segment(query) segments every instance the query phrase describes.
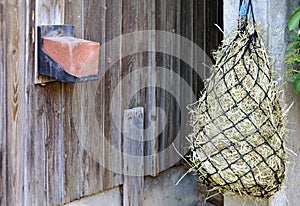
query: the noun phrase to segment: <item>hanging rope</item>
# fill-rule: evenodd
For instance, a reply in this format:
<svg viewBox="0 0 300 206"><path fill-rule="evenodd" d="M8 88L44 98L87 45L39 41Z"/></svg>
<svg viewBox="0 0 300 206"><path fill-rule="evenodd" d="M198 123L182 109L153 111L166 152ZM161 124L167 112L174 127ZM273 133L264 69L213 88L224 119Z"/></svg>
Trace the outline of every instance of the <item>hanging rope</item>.
<svg viewBox="0 0 300 206"><path fill-rule="evenodd" d="M239 16L247 16L248 11L247 13L247 11L246 0L240 0L239 12Z"/></svg>

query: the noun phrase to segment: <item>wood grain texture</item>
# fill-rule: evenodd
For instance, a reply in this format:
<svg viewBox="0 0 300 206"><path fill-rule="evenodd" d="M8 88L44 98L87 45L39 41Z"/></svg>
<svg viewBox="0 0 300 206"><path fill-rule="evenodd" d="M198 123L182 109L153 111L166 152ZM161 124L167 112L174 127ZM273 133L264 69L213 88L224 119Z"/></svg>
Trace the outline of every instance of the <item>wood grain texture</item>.
<svg viewBox="0 0 300 206"><path fill-rule="evenodd" d="M6 127L6 118L7 120L6 113L7 108L6 89L6 74L7 70L6 63L6 48L7 50L6 43L6 24L5 24L7 16L6 13L6 1L2 1L1 3L0 1L0 100L0 137L0 204L1 206L6 204L6 148L6 138L7 134Z"/></svg>
<svg viewBox="0 0 300 206"><path fill-rule="evenodd" d="M84 9L85 3L84 5L84 0L72 0L70 1L65 1L65 11L64 20L66 24L70 24L74 25L74 36L78 38L83 38L84 34Z"/></svg>
<svg viewBox="0 0 300 206"><path fill-rule="evenodd" d="M27 141L28 143L27 155L28 183L29 185L27 197L30 205L57 205L61 203L63 193L62 192L62 183L63 163L62 159L63 151L62 143L63 137L63 129L61 124L62 120L61 93L61 83L56 82L50 84L45 87L36 86L32 83L27 86L30 91L29 100L29 115L28 120L30 123L28 130L29 137Z"/></svg>
<svg viewBox="0 0 300 206"><path fill-rule="evenodd" d="M207 54L211 56L212 50L216 49L216 45L218 45L218 44L223 37L223 35L215 25L216 24L221 28L223 28L223 20L222 22L223 16L222 17L223 11L223 1L219 0L215 0L213 1L206 1L206 9L205 16L209 16L209 17L206 21L206 45L205 50Z"/></svg>
<svg viewBox="0 0 300 206"><path fill-rule="evenodd" d="M63 122L64 134L64 163L63 186L63 198L62 202L67 203L75 200L83 196L82 186L83 182L82 178L83 174L82 165L84 164L83 161L84 150L81 146L77 131L73 120L77 117L73 115L74 111L72 108L73 95L77 95L80 96L82 91L74 90L74 85L64 83L62 87L64 110L63 112L64 116ZM84 5L84 0L73 0L71 1L65 1L65 24L74 24L74 33L75 37L79 38L83 38L84 26L84 15L83 11Z"/></svg>
<svg viewBox="0 0 300 206"><path fill-rule="evenodd" d="M124 83L122 92L123 96L123 108L128 109L142 105L144 101L143 100L144 96L140 93L143 92L139 89L139 85L141 85L142 78L139 74L134 72L142 67L142 53L137 53L133 51L133 54L128 55L122 59L122 79L128 75L130 80ZM142 9L145 1L139 1L133 0L135 1L122 1L122 12L123 10L122 17L123 15L122 22L122 34L124 34L142 30L142 26L144 25L144 10ZM141 37L136 37L136 38L125 41L123 39L122 44L122 53L126 53L123 50L129 49L133 50L138 47L138 45L143 43ZM131 91L136 91L136 93L130 96Z"/></svg>
<svg viewBox="0 0 300 206"><path fill-rule="evenodd" d="M46 104L42 114L41 112L40 124L43 124L38 127L39 132L42 127L44 142L44 153L44 170L45 180L44 184L46 192L46 205L56 205L62 203L63 196L62 177L64 173L63 166L63 158L64 148L63 146L64 130L62 122L64 117L63 110L62 87L62 83L58 82L54 82L46 87L42 88L41 94L46 93L45 98L39 98L38 101L39 101L38 105ZM64 24L64 15L65 1L61 0L47 1L42 0L37 2L37 18L36 22L38 25L43 24Z"/></svg>
<svg viewBox="0 0 300 206"><path fill-rule="evenodd" d="M124 145L122 137L123 111L138 106L144 107L144 127L154 124L153 128L145 131L143 138L148 140L137 146L141 154L153 156L143 163L144 174L157 175L163 168L167 169L170 156L159 156L158 153L171 144L180 124L180 107L167 91L151 87L141 89L141 85L169 85L175 78L175 74L179 74L198 92L202 86L194 83L197 79L190 69L177 58L167 55L146 51L134 53L122 58L110 68L100 81L72 85L58 82L49 82L46 86L34 85L36 74L34 68L36 62L35 55L35 25L70 23L75 25L75 36L99 42L102 45L120 35L136 31L154 29L177 33L189 38L201 46L208 47L206 41L211 41L211 48L216 43L215 39L205 39L202 34L208 27L200 22L208 22L197 9L207 10L206 1L186 0L167 1L159 0L119 0L113 1L77 0L67 1L59 0L15 1L2 0L0 4L0 93L1 98L0 113L1 117L0 122L0 205L6 205L10 203L14 205L60 205L123 184L123 175L107 170L114 165L122 170L123 163L121 153L114 157L113 150L102 143L106 140L114 148L121 151ZM127 48L137 48L144 43L151 51L161 46L154 38L147 38L134 39L129 42L121 38L117 48L107 48L100 58L102 73L109 64L113 55L121 56ZM101 141L96 144L102 162L90 155L89 148L83 148L83 142L93 146L95 136L99 137ZM169 45L165 50L175 50L187 53L194 51L181 50L180 44ZM166 68L172 71L171 75L156 73L155 66ZM181 96L181 85L174 85L177 95ZM168 123L161 134L162 124L166 119ZM131 75L128 83L122 82L127 75ZM145 73L132 73L144 67ZM95 113L96 121L86 114ZM111 104L112 98L117 92L116 102ZM74 100L79 109L75 116ZM158 106L165 111L166 116L159 112ZM81 123L77 126L75 119L79 116ZM117 118L112 119L112 110L116 113ZM133 96L128 96L132 90L137 90ZM137 183L141 186L144 181L140 178ZM101 133L97 133L95 127L99 127ZM167 36L162 36L163 41L167 41ZM219 18L217 14L208 18ZM211 2L209 9L213 7Z"/></svg>
<svg viewBox="0 0 300 206"><path fill-rule="evenodd" d="M170 154L168 149L178 133L177 129L173 126L179 126L180 120L178 114L180 114L179 108L176 108L176 104L179 99L174 96L180 97L180 83L173 78L180 73L180 65L176 61L176 57L171 56L170 53L176 50L180 49L180 42L175 42L170 38L170 34L165 34L160 37L161 38L155 47L163 53L156 53L156 58L157 66L166 69L156 77L159 85L161 85L162 89L157 88L156 94L157 96L156 101L157 106L165 112L157 115L158 126L157 127L159 131L157 131L158 152L165 155L159 155L159 164L160 172L170 167L174 162L169 158L177 158L177 154ZM177 11L177 7L180 1L170 1L157 1L156 8L156 13L157 17L156 22L156 29L162 31L173 33L178 32L177 22L181 19L180 15ZM171 94L168 88L172 88L175 94ZM166 127L163 127L164 123Z"/></svg>
<svg viewBox="0 0 300 206"><path fill-rule="evenodd" d="M53 205L61 203L62 195L62 185L63 163L62 159L63 153L63 129L61 124L63 117L61 104L62 100L61 93L62 89L61 84L57 82L50 85L42 91L52 95L46 95L44 99L38 99L41 100L47 105L43 108L43 112L41 114L41 118L39 118L39 125L37 129L43 132L43 135L37 137L44 137L44 151L40 151L44 153L44 162L45 187L47 199L47 205ZM42 105L39 102L38 105Z"/></svg>
<svg viewBox="0 0 300 206"><path fill-rule="evenodd" d="M121 64L121 60L120 60L109 68L111 62L112 56L121 56L121 46L116 48L105 48L105 56L104 60L106 73L101 81L104 83L104 92L99 99L105 99L103 103L104 105L104 110L103 114L104 118L104 138L111 145L108 147L104 146L104 172L103 181L104 189L110 189L123 183L122 174L110 171L109 168L116 167L120 171L122 171L122 156L121 151L122 139L121 135L122 121L122 104L119 103L122 101L122 87L118 87L118 84L122 81L121 76L122 71ZM114 1L106 1L105 32L105 42L111 41L115 38L120 36L122 32L122 0L116 0ZM120 115L114 116L112 114L112 110L113 112ZM119 38L118 45L121 45L121 40ZM120 151L117 155L115 150ZM114 100L112 99L115 94L116 95ZM100 72L104 72L103 68Z"/></svg>
<svg viewBox="0 0 300 206"><path fill-rule="evenodd" d="M84 8L83 12L84 20L84 39L100 42L100 47L105 41L105 26L106 6L105 8L106 0L97 1L89 0L84 2ZM82 169L82 195L87 195L91 194L96 193L104 189L103 186L103 167L100 166L98 162L92 159L90 155L86 152L84 152L82 162L83 160ZM92 110L96 114L97 120L96 125L101 129L101 134L97 134L91 133L90 137L95 137L100 138L103 142L104 126L103 128L104 122L104 108L105 102L101 98L101 102L96 101L97 92L100 92L101 96L105 97L104 88L105 83L100 80L94 83L82 84L82 91L81 96L85 93L87 104L84 105L83 106L84 110L89 101L91 101L97 106ZM90 120L89 116L85 116L86 118L86 123L87 127L91 127L90 131L93 131L92 124L94 120ZM102 162L104 157L103 149L103 143L99 143L101 145L96 145L101 152L102 156L100 157ZM104 56L102 55L99 62L101 68L105 66ZM93 90L89 89L92 84L98 85L99 91L97 87ZM93 139L87 137L88 144L92 144Z"/></svg>
<svg viewBox="0 0 300 206"><path fill-rule="evenodd" d="M180 119L180 140L177 147L181 153L184 153L183 150L188 143L184 137L187 135L190 130L189 121L189 116L185 115L188 112L187 107L190 102L193 102L197 99L193 99L193 94L192 90L194 82L193 80L194 74L195 76L199 75L192 72L197 68L194 68L186 62L180 60L180 77L190 86L187 91L183 84L181 81L180 92L180 111L181 115ZM179 24L180 30L179 28L180 35L190 40L187 44L182 41L180 43L180 55L187 57L187 60L192 63L193 61L193 57L194 53L193 49L194 39L194 31L198 32L199 27L193 27L195 21L193 12L194 4L193 0L189 0L185 1L181 1L181 5L180 10L181 16ZM185 117L186 119L181 118L181 117ZM198 90L194 92L199 92Z"/></svg>
<svg viewBox="0 0 300 206"><path fill-rule="evenodd" d="M144 108L145 120L145 128L144 137L145 141L144 148L144 155L146 156L144 164L145 166L145 175L152 175L154 176L158 174L159 166L158 167L159 161L157 154L158 142L156 129L155 129L158 123L156 117L157 113L156 106L156 89L152 85L156 86L156 72L155 68L156 64L155 52L143 52L143 61L142 66L146 68L148 71L144 73L146 85L148 85L148 88L144 89L145 99ZM150 1L145 1L145 25L143 29L148 30L155 30L156 22L156 1ZM146 44L146 47L150 51L155 51L156 43L156 39L153 37L151 37L142 41Z"/></svg>
<svg viewBox="0 0 300 206"><path fill-rule="evenodd" d="M202 50L200 54L197 55L202 56L203 56L204 62L200 62L202 61L197 58L194 58L193 61L194 66L201 72L202 71L207 71L208 69L203 65L209 65L208 61L206 58L206 39L207 35L206 30L206 14L205 16L206 8L205 1L202 1L194 0L193 5L193 11L194 15L193 16L193 42L199 46ZM203 79L197 75L193 75L193 89L194 93L198 99L200 96L200 91L204 88ZM202 72L205 73L204 77L208 78L208 74L206 75L205 76L206 72ZM214 45L216 47L218 43Z"/></svg>
<svg viewBox="0 0 300 206"><path fill-rule="evenodd" d="M36 64L36 58L33 51L35 39L33 39L35 32L35 25L46 24L59 24L63 23L64 11L64 1L42 1L28 1L27 8L27 26L26 35L28 35L27 45L28 61L27 78L28 111L27 110L28 126L26 144L26 201L27 205L57 205L61 204L63 197L63 190L62 177L64 172L63 167L63 150L64 152L63 144L64 130L62 122L63 118L62 89L62 84L58 82L51 82L44 87L34 84L37 76L34 69ZM49 81L43 78L39 80Z"/></svg>
<svg viewBox="0 0 300 206"><path fill-rule="evenodd" d="M6 111L7 118L6 125L6 182L6 199L7 203L11 203L13 205L22 205L24 198L23 188L24 184L24 139L26 136L24 129L25 125L24 121L26 116L25 113L26 109L25 100L25 84L24 80L25 68L25 38L24 34L25 28L25 9L21 1L6 1L6 15L10 17L5 20L7 34L6 32L6 78L7 76L6 85L7 104Z"/></svg>
<svg viewBox="0 0 300 206"><path fill-rule="evenodd" d="M33 83L34 77L34 54L35 48L34 44L35 40L35 24L34 20L35 8L35 1L28 0L25 7L26 11L26 17L25 15L26 23L26 27L24 33L25 39L25 73L24 71L25 79L24 78L26 90L25 96L27 109L26 110L26 117L25 121L26 125L26 138L24 138L24 200L23 205L37 205L33 203L38 200L42 201L44 196L35 196L38 190L37 187L38 186L37 182L43 178L38 179L35 175L35 168L39 166L34 163L35 159L34 156L35 152L34 143L34 137L31 132L32 132L33 123L29 123L31 119L32 108L30 104L32 99L30 93Z"/></svg>
<svg viewBox="0 0 300 206"><path fill-rule="evenodd" d="M123 203L124 206L141 206L143 199L144 177L144 162L143 158L144 152L144 115L144 111L143 107L138 107L128 110L124 110L123 135L123 142L124 162L124 170Z"/></svg>
<svg viewBox="0 0 300 206"><path fill-rule="evenodd" d="M28 109L27 107L27 137L25 143L25 186L24 191L26 195L24 205L46 205L47 197L45 190L45 178L46 180L45 171L45 139L46 127L43 122L45 119L45 109L46 107L45 100L47 93L42 87L35 87L34 83L35 75L34 65L35 65L34 51L35 49L34 45L35 39L34 35L35 33L35 24L34 20L35 10L35 2L29 1L27 6L27 17L28 21L27 28L27 56L26 91Z"/></svg>

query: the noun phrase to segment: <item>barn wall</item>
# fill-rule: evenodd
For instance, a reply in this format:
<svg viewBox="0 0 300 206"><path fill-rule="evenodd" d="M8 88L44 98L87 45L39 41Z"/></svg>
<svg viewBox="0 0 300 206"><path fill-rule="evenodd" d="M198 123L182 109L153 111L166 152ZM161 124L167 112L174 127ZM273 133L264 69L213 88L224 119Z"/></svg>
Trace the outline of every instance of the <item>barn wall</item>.
<svg viewBox="0 0 300 206"><path fill-rule="evenodd" d="M176 51L183 55L190 56L196 67L203 67L202 63L194 59L195 51L191 48L182 47L180 43L168 44L168 49L152 38L143 39L150 50L160 48L162 52L136 52L120 59L110 66L112 56L119 56L129 48L139 47L140 42L138 38L130 43L121 38L117 40L118 47L105 48L100 60L101 68L110 67L100 81L72 84L49 81L36 75L35 42L36 25L69 23L75 24L75 36L99 42L102 45L123 34L147 29L167 31L184 36L195 43L207 52L216 47L221 35L213 23L220 23L222 6L219 1L193 0L155 0L118 0L114 1L76 0L69 1L57 0L35 0L14 1L2 0L0 4L0 66L0 93L1 97L0 112L0 205L58 205L70 202L76 199L122 185L123 177L120 173L108 171L107 167L122 171L122 154L114 151L121 151L123 110L142 105L145 109L145 125L155 124L143 134L149 140L144 145L144 153L152 157L144 160L146 174L154 176L171 167L170 163L174 155L167 154L157 155L172 143L179 132L178 128L184 123L181 119L181 103L192 98L183 94L182 85L176 84L172 86L180 97L178 102L165 90L151 87L140 89L141 85L170 85L178 75L193 88L194 95L198 95L202 85L201 80L185 62L171 55L166 55L163 51ZM160 73L152 72L148 66L157 66L170 69ZM142 67L148 68L146 73L133 73ZM131 81L122 84L123 79L130 74ZM128 94L135 89L139 89L130 99ZM96 157L90 153L95 147L97 150ZM165 115L159 110L154 107L160 107L165 111ZM82 145L94 145L93 148L87 148ZM160 37L164 40L168 40L166 35ZM182 141L177 144L182 146L186 143ZM116 102L111 105L112 97ZM97 136L97 140L90 138ZM157 129L162 127L162 132ZM107 147L107 142L112 147ZM165 120L167 124L163 127Z"/></svg>

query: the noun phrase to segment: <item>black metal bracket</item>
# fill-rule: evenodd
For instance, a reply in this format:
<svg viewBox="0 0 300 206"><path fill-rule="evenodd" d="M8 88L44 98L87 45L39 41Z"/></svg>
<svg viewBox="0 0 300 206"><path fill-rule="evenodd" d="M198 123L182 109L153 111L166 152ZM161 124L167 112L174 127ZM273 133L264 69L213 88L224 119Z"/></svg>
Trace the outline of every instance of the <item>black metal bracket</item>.
<svg viewBox="0 0 300 206"><path fill-rule="evenodd" d="M59 81L73 83L78 82L82 82L87 81L96 80L100 79L100 72L99 70L97 75L82 76L80 77L74 76L65 71L65 69L58 63L49 56L43 49L43 44L42 37L74 37L74 26L72 25L45 25L37 27L38 33L38 71L39 75L46 76L54 79Z"/></svg>

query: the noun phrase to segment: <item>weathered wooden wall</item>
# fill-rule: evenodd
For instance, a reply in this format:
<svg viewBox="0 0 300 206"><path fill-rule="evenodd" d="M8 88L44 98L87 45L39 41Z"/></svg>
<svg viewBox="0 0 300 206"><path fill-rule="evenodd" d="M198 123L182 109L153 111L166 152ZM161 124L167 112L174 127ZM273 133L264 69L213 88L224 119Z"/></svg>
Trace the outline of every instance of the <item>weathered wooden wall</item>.
<svg viewBox="0 0 300 206"><path fill-rule="evenodd" d="M123 34L136 31L152 29L173 32L188 38L209 53L211 49L216 47L220 39L221 35L213 24L218 23L222 28L222 1L218 0L93 0L22 0L1 0L0 5L0 101L0 205L58 205L123 184L123 177L104 168L113 165L122 166L122 155L111 157L113 151L101 143L100 148L104 165L100 166L81 145L74 121L74 112L72 106L75 97L76 104L79 108L77 116L82 115L80 132L92 137L93 127L97 124L107 140L117 149L122 150L122 135L117 125L122 125L123 110L142 105L145 109L145 126L155 122L156 129L165 121L169 122L157 139L158 131L148 130L144 134L147 141L144 149L145 155L153 155L152 159L145 163L145 170L150 174L155 175L163 169L168 167L169 156L157 158L156 154L171 144L180 125L180 105L167 91L157 88L142 88L129 102L125 102L127 92L140 86L145 80L149 85L156 82L171 83L164 80L176 78L165 73L158 76L150 70L147 75L132 75L133 81L117 87L124 77L141 67L156 66L167 68L178 74L192 86L196 95L203 85L191 68L179 59L162 53L146 52L138 52L125 57L112 66L101 81L74 85L57 82L48 83L44 86L33 84L36 80L34 51L35 47L35 25L67 23L75 24L75 36L100 42L101 45ZM120 48L116 50L105 50L105 56L100 57L102 67L109 63L109 57L139 43L138 39L130 43L120 40ZM160 113L150 115L154 107L161 107L166 113L166 118ZM119 104L109 105L116 88L119 90L117 97ZM91 111L95 113L98 121L96 123L84 115ZM156 44L154 39L148 39L149 48L157 48L161 46ZM185 51L176 44L172 49L185 53L190 52L192 57L193 51ZM112 121L111 114L112 109L120 115ZM178 93L182 92L179 85L173 85ZM97 107L93 111L90 107L96 103ZM95 84L97 85L97 91L91 91ZM83 141L93 141L87 138Z"/></svg>

